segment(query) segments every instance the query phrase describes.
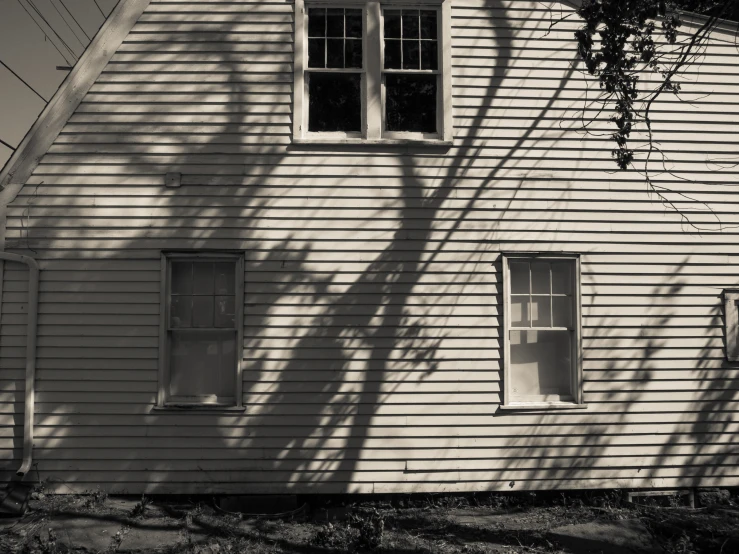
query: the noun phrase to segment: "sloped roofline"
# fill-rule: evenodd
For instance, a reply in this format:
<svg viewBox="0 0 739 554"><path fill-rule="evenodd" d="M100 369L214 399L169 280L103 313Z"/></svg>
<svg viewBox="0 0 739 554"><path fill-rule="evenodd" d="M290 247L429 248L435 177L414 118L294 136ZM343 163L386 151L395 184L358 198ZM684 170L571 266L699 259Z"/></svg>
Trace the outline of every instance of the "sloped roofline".
<svg viewBox="0 0 739 554"><path fill-rule="evenodd" d="M34 123L0 172L0 207L11 201L28 179L91 87L149 4L152 0L120 0L68 75ZM684 12L687 17L683 22L689 26L698 27L707 20L707 16ZM720 20L714 29L732 34L737 31L737 25L733 22ZM561 3L577 8L583 0L560 0Z"/></svg>
<svg viewBox="0 0 739 554"><path fill-rule="evenodd" d="M149 4L152 0L120 0L44 109L0 172L0 190L5 189L10 185L23 185L28 179L91 87ZM3 204L13 199L6 194L1 194Z"/></svg>

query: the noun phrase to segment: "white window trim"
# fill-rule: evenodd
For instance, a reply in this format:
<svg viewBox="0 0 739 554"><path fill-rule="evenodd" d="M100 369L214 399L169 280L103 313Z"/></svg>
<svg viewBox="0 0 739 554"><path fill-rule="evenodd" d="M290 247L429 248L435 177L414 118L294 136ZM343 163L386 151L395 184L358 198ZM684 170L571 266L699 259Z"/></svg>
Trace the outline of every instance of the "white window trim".
<svg viewBox="0 0 739 554"><path fill-rule="evenodd" d="M244 262L243 254L231 252L197 252L165 252L161 253L160 276L160 311L158 391L156 409L181 409L234 410L243 411L243 402L242 395L243 387L242 368L243 348ZM223 260L235 263L235 300L236 348L236 365L234 369L234 396L227 399L218 399L208 402L170 400L169 395L170 372L169 353L170 348L168 326L170 295L170 272L171 262L179 260Z"/></svg>
<svg viewBox="0 0 739 554"><path fill-rule="evenodd" d="M726 359L730 362L739 362L739 311L737 308L737 302L739 302L739 290L733 289L726 289L724 292L724 304Z"/></svg>
<svg viewBox="0 0 739 554"><path fill-rule="evenodd" d="M293 126L293 143L299 144L405 144L445 146L453 143L451 51L451 0L418 0L414 1L344 0L335 2L325 1L307 2L310 6L329 7L362 7L364 22L363 30L362 129L360 137L345 133L308 133L307 128L308 117L307 82L304 76L307 69L307 50L306 45L307 29L306 0L295 0ZM439 60L441 88L437 98L437 125L441 126L438 133L431 137L423 133L413 133L383 132L383 107L384 97L382 61L383 50L382 29L382 8L421 8L438 7L440 11Z"/></svg>
<svg viewBox="0 0 739 554"><path fill-rule="evenodd" d="M583 402L582 353L582 320L581 297L581 264L579 254L528 252L507 252L501 254L503 285L503 309L502 340L504 345L503 360L503 402L499 408L503 410L517 410L584 409L588 407ZM516 258L528 260L536 259L551 260L563 260L574 261L575 268L573 296L574 308L573 366L570 370L571 384L574 398L570 401L539 402L511 401L512 397L509 360L510 356L509 323L511 315L510 300L510 286L509 261Z"/></svg>

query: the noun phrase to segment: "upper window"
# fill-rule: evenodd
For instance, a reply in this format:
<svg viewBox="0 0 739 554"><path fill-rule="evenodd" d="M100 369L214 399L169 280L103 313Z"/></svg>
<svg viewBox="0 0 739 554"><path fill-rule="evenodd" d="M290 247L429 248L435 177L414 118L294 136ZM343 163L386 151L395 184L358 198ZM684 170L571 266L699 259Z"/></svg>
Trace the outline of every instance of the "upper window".
<svg viewBox="0 0 739 554"><path fill-rule="evenodd" d="M205 253L196 255L184 254L170 254L164 257L162 270L164 286L162 313L162 332L159 406L174 404L214 406L238 406L241 402L240 351L243 290L243 265L241 256Z"/></svg>
<svg viewBox="0 0 739 554"><path fill-rule="evenodd" d="M407 140L441 142L450 142L452 137L450 56L448 45L450 29L450 0L424 0L411 6L387 5L371 0L347 6L296 0L295 53L294 140L301 141L354 142Z"/></svg>
<svg viewBox="0 0 739 554"><path fill-rule="evenodd" d="M579 259L573 256L523 255L505 255L503 259L504 291L505 348L504 359L505 403L506 407L539 405L545 406L581 404L580 314Z"/></svg>

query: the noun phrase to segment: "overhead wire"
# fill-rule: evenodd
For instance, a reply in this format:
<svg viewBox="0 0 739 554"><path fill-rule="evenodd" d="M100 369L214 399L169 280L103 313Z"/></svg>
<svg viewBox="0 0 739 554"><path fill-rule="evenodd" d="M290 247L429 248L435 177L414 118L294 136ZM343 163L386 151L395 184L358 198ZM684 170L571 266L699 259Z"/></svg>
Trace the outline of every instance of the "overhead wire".
<svg viewBox="0 0 739 554"><path fill-rule="evenodd" d="M107 17L101 8L97 1L98 0L94 0L94 2L104 19L108 18Z"/></svg>
<svg viewBox="0 0 739 554"><path fill-rule="evenodd" d="M53 0L50 0L50 3L55 10L59 15L62 20L67 27L75 38L80 44L84 49L86 45L79 37L78 34L72 27L59 9L56 5Z"/></svg>
<svg viewBox="0 0 739 554"><path fill-rule="evenodd" d="M41 99L48 104L49 101L47 100L29 84L21 77L14 71L4 62L0 59L0 64L4 67L10 72Z"/></svg>
<svg viewBox="0 0 739 554"><path fill-rule="evenodd" d="M59 0L64 9L69 15L73 20L85 36L89 42L91 39L90 35L87 34L84 28L75 17L66 5L64 1L65 0Z"/></svg>
<svg viewBox="0 0 739 554"><path fill-rule="evenodd" d="M56 31L51 25L46 18L36 6L32 0L25 0L34 10L44 22L51 30L61 43L69 52L73 57L76 62L77 57L74 51L68 44Z"/></svg>
<svg viewBox="0 0 739 554"><path fill-rule="evenodd" d="M12 146L8 143L1 139L0 140L0 144L1 144L5 146L15 152L18 149Z"/></svg>
<svg viewBox="0 0 739 554"><path fill-rule="evenodd" d="M31 19L42 32L56 50L65 61L67 64L72 64L67 57L59 48L56 44L51 38L46 31L36 20L31 13L26 7L21 0L17 0L19 4L28 15Z"/></svg>

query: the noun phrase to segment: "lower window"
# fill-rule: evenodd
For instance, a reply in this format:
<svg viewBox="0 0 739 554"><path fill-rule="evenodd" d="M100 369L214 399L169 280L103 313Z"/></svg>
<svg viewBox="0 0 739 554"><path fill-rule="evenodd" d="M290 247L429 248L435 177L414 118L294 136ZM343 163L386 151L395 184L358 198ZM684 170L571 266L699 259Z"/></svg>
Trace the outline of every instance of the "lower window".
<svg viewBox="0 0 739 554"><path fill-rule="evenodd" d="M241 379L240 368L242 332L243 278L243 258L237 255L212 253L193 254L171 253L163 256L162 271L163 294L162 301L159 406L171 405L236 406L241 405Z"/></svg>
<svg viewBox="0 0 739 554"><path fill-rule="evenodd" d="M521 255L508 254L503 256L504 299L504 405L511 406L581 404L580 305L579 258L575 256Z"/></svg>

